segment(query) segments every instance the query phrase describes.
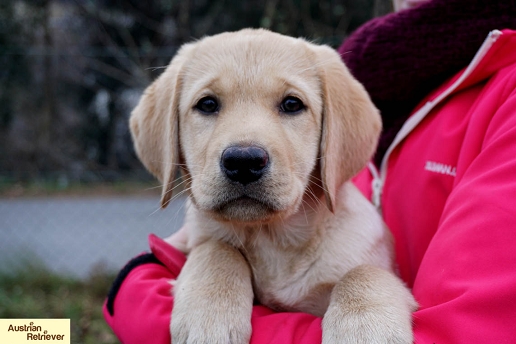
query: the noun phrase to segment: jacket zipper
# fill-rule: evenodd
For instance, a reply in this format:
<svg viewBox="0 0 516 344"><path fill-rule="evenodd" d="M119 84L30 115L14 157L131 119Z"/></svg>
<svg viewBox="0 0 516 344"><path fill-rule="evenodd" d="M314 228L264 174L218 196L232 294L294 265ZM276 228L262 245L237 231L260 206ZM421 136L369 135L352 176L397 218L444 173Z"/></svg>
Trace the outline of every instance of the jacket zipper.
<svg viewBox="0 0 516 344"><path fill-rule="evenodd" d="M433 100L429 101L409 118L404 124L387 150L382 160L379 171L372 162L367 165L373 178L372 185L372 202L379 211L381 211L381 199L384 185L387 175L387 166L389 157L392 152L414 129L429 113L431 110L456 89L468 78L477 67L486 54L502 34L500 30L492 30L489 34L464 72L454 83Z"/></svg>

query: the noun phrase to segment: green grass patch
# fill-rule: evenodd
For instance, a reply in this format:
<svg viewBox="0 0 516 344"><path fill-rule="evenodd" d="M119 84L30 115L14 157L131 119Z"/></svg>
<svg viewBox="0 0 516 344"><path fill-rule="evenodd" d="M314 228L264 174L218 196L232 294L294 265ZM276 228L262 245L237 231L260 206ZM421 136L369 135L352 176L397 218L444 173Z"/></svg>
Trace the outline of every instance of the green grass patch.
<svg viewBox="0 0 516 344"><path fill-rule="evenodd" d="M106 344L119 343L116 337L105 322L102 315L102 305L113 280L115 276L100 269L94 272L85 281L49 273L46 269L36 266L27 266L12 273L0 273L0 318L71 318L71 343L90 344L102 343Z"/></svg>

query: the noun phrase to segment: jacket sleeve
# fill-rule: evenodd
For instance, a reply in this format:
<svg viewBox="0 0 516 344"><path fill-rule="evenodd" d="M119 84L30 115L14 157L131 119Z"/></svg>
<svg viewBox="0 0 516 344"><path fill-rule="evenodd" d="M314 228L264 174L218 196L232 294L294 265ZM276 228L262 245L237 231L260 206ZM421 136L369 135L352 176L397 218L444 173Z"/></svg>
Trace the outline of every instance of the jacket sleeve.
<svg viewBox="0 0 516 344"><path fill-rule="evenodd" d="M113 284L103 307L104 318L122 343L127 344L161 344L170 343L169 325L173 302L170 281L176 278L185 262L186 258L183 254L154 235L149 235L149 242L152 253L143 254L130 261L121 271Z"/></svg>
<svg viewBox="0 0 516 344"><path fill-rule="evenodd" d="M469 134L465 137L462 150L468 150L468 154L463 154L458 164L455 185L447 200L436 232L429 244L414 281L413 292L420 305L420 310L414 313L416 343L494 343L513 342L516 337L514 322L516 315L516 141L516 73L504 75L499 87L490 91L489 102L478 104L477 110L485 120L470 122Z"/></svg>
<svg viewBox="0 0 516 344"><path fill-rule="evenodd" d="M134 259L123 269L115 282L109 295L103 307L104 318L122 343L127 344L166 344L172 342L169 331L173 304L172 288L170 281L176 279L186 259L182 253L154 235L149 235L149 242L152 253L139 256ZM321 342L321 319L309 314L299 313L276 313L264 306L254 306L251 319L253 330L251 344L286 344L290 343L311 344Z"/></svg>

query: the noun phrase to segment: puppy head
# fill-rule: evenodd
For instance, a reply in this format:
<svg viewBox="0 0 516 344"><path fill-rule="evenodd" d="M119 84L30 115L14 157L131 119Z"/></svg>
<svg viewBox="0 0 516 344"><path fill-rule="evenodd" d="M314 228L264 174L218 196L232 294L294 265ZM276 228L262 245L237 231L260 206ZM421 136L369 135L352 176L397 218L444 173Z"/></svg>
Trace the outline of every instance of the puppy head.
<svg viewBox="0 0 516 344"><path fill-rule="evenodd" d="M353 79L338 55L332 49L262 30L243 30L209 37L183 47L166 70L146 91L131 117L131 126L137 154L148 169L163 183L162 206L166 206L172 194L171 184L176 174L180 158L184 166L191 198L196 207L219 220L247 223L264 223L286 218L298 210L312 175L316 166L320 167L321 185L329 208L333 209L337 188L362 168L373 153L380 128L379 116L361 85Z"/></svg>

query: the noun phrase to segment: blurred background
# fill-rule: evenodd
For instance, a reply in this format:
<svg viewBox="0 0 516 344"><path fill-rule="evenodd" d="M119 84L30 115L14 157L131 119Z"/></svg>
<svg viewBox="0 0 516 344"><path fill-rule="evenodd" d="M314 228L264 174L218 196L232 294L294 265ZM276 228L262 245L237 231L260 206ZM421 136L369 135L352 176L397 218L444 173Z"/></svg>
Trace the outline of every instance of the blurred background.
<svg viewBox="0 0 516 344"><path fill-rule="evenodd" d="M118 343L101 318L101 303L116 273L130 258L147 249L147 234L154 233L163 237L175 231L182 223L184 198L179 197L165 210L159 210L159 184L146 172L135 156L128 129L128 117L145 87L161 73L181 44L208 35L250 27L264 27L290 36L301 36L313 41L337 47L347 35L368 19L391 12L390 0L246 0L242 1L226 0L158 0L146 2L133 0L0 0L0 318L71 318L73 343Z"/></svg>

